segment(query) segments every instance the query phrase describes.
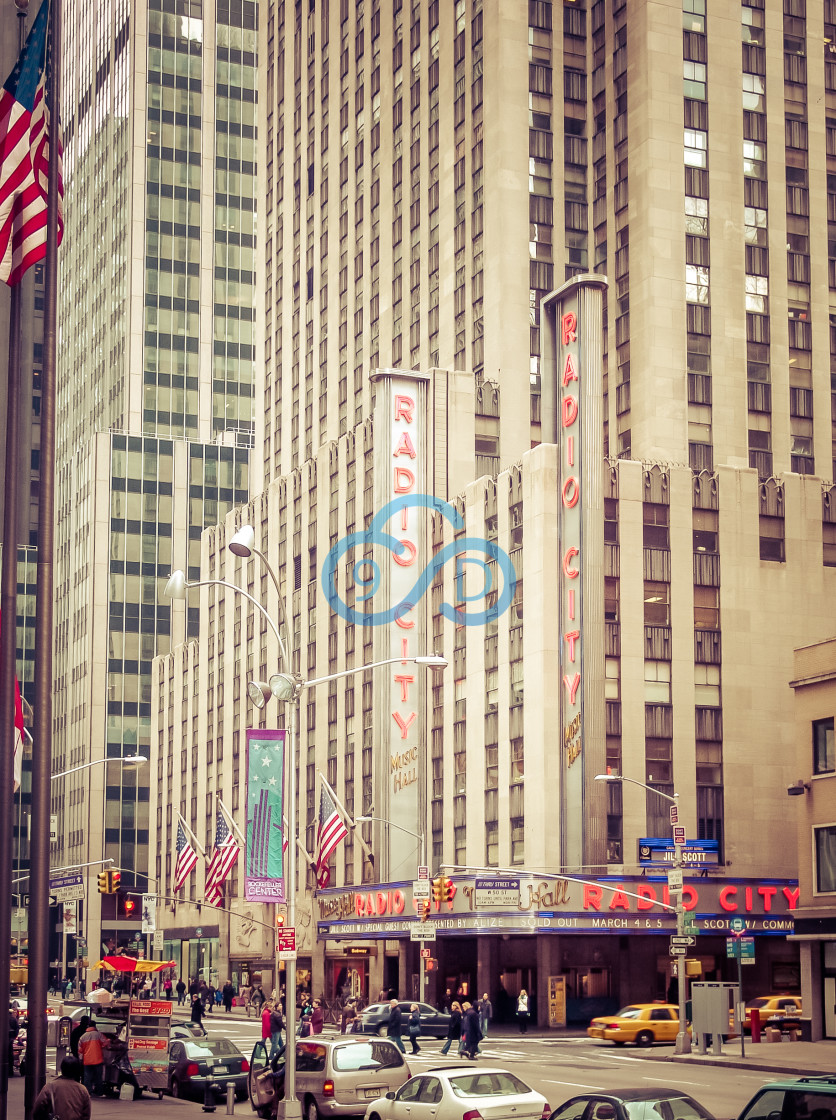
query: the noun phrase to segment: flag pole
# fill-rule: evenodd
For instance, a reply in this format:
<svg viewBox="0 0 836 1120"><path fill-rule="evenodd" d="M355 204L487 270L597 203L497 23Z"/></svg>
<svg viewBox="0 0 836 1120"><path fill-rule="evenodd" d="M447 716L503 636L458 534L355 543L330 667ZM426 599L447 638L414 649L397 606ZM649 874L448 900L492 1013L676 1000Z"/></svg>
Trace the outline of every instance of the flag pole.
<svg viewBox="0 0 836 1120"><path fill-rule="evenodd" d="M188 833L201 856L205 859L206 857L206 852L194 833L183 817L181 813L178 812L178 819L187 833Z"/></svg>
<svg viewBox="0 0 836 1120"><path fill-rule="evenodd" d="M40 442L40 486L38 508L38 545L34 675L34 702L35 732L33 750L31 806L29 992L30 1007L26 1071L25 1104L27 1120L31 1117L35 1097L45 1082L47 1031L46 1011L49 958L49 867L53 702L54 529L58 255L60 168L60 121L61 0L50 0L46 58L48 67L49 151L41 409Z"/></svg>
<svg viewBox="0 0 836 1120"><path fill-rule="evenodd" d="M15 721L11 716L15 711L17 586L19 494L19 438L22 281L10 288L8 361L5 438L5 463L2 566L0 577L0 731L0 785L3 810L0 814L0 931L11 930L14 805L14 781ZM6 1030L0 1033L0 1120L7 1118L9 1051L11 1039ZM11 954L10 937L3 933L0 937L0 1007L9 1007ZM18 54L22 52L25 40L25 11L18 10Z"/></svg>
<svg viewBox="0 0 836 1120"><path fill-rule="evenodd" d="M356 822L346 810L340 801L321 770L317 770L321 782L328 792L337 807L343 815L348 826L356 837L370 862L374 865L374 857L371 849L364 839L361 832L357 830L357 826Z"/></svg>
<svg viewBox="0 0 836 1120"><path fill-rule="evenodd" d="M227 822L246 850L246 838L234 820L231 814L223 802L219 795L217 795L217 803L219 808Z"/></svg>

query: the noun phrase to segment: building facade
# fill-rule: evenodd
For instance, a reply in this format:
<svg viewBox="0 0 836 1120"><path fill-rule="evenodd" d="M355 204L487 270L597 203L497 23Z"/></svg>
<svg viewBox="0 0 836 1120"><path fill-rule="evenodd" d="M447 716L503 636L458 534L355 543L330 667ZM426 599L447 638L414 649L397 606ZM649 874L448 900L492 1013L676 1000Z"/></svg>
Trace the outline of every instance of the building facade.
<svg viewBox="0 0 836 1120"><path fill-rule="evenodd" d="M62 819L52 863L63 866L109 859L122 871L123 896L99 896L95 866L87 870L87 895L79 925L91 955L133 943L140 926L125 910L126 893L149 889L149 769L124 766L120 758L149 752L152 657L197 632L195 615L174 624L161 592L172 566L199 574L199 533L249 497L254 339L255 175L257 4L248 0L230 3L122 2L101 5L69 4L64 12L63 103L66 224L61 259L57 483L55 771L90 765L54 786L53 807Z"/></svg>
<svg viewBox="0 0 836 1120"><path fill-rule="evenodd" d="M834 858L836 835L834 788L836 769L833 733L834 681L836 677L836 643L831 639L795 650L792 685L795 692L796 724L796 769L786 794L795 797L798 829L798 859L800 895L793 936L800 948L802 996L805 1017L810 1018L812 1039L836 1037L836 882Z"/></svg>
<svg viewBox="0 0 836 1120"><path fill-rule="evenodd" d="M431 869L447 868L465 899L471 868L520 869L521 876L582 870L561 829L578 809L560 772L576 740L559 702L570 661L563 594L565 446L556 444L565 413L543 317L543 298L581 272L609 278L602 305L598 462L599 544L586 561L604 584L588 623L599 632L601 686L589 756L666 794L678 793L685 830L712 854L704 878L723 881L716 896L701 894L699 957L704 977L725 976L723 931L735 897L760 922L753 990L798 986L798 948L785 937L797 897L795 852L760 820L784 818L796 736L788 693L793 647L829 637L820 606L833 581L832 290L836 289L834 243L820 235L836 213L834 3L679 3L375 0L294 6L275 0L261 20L263 195L263 386L259 385L253 501L203 537L202 578L232 578L276 611L266 574L225 554L233 530L248 521L285 587L298 671L311 679L378 658L380 628L340 612L322 586L324 556L347 534L368 528L391 478L390 416L380 417L380 368L429 376L426 480L435 486L453 448L460 464L432 496L451 502L461 521L432 512L423 528L431 556L463 534L494 542L511 558L517 582L509 609L476 628L456 616L476 590L455 563L433 574L425 606L428 643L451 662L440 681L430 678L417 752L425 788L402 826L424 836ZM539 923L523 934L516 912L503 934L439 934L439 976L459 985L534 989L545 1022L549 977L566 974L572 1001L667 995L672 977L664 940L645 927L587 937ZM336 853L333 896L301 894L302 953L316 991L332 998L352 960L367 996L390 986L409 996L418 958L402 924L337 925L355 905L403 891L413 871L379 875L392 853L386 824L360 824ZM390 679L322 685L302 706L298 809L306 853L314 853L318 768L351 814L379 815L381 784L391 776ZM217 698L185 683L221 667L231 634L241 633L241 653L230 662L239 718L222 739L281 717L246 713L246 679L268 677L278 656L264 621L229 596L202 591L199 644L158 663L154 679L152 745L164 770L181 756L183 719L197 707L218 744ZM585 771L579 808L602 832L592 882L641 874L640 842L668 836L667 804L651 792L600 784ZM339 571L341 600L371 613L358 572ZM229 806L233 771L214 772L205 796L220 791ZM455 399L441 401L438 370L454 371ZM163 819L183 792L164 788ZM171 834L158 840L158 864L169 858ZM583 901L560 904L580 921ZM444 411L447 438L430 427ZM192 760L200 794L204 760Z"/></svg>

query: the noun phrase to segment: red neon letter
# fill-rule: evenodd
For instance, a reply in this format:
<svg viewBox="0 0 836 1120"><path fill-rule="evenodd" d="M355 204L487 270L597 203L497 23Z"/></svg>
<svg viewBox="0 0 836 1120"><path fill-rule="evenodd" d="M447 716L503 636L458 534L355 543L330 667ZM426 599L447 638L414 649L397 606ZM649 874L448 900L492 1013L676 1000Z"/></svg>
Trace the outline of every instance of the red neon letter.
<svg viewBox="0 0 836 1120"><path fill-rule="evenodd" d="M795 910L798 904L800 893L800 888L793 888L785 887L781 890L787 900L789 910Z"/></svg>
<svg viewBox="0 0 836 1120"><path fill-rule="evenodd" d="M580 636L580 631L572 631L564 634L564 640L568 643L568 647L569 658L572 663L575 659L575 642Z"/></svg>
<svg viewBox="0 0 836 1120"><path fill-rule="evenodd" d="M569 353L566 359L562 381L563 388L567 385L570 381L578 381L578 378L573 356Z"/></svg>
<svg viewBox="0 0 836 1120"><path fill-rule="evenodd" d="M657 900L655 892L652 887L645 885L639 885L637 888L637 893L640 897L637 903L637 909L642 910L647 910L652 909Z"/></svg>
<svg viewBox="0 0 836 1120"><path fill-rule="evenodd" d="M590 884L584 884L583 893L583 906L584 910L593 909L600 910L603 888L599 886Z"/></svg>
<svg viewBox="0 0 836 1120"><path fill-rule="evenodd" d="M417 458L417 454L408 432L403 432L400 437L393 453L393 457L397 457L401 455L406 455L413 459Z"/></svg>
<svg viewBox="0 0 836 1120"><path fill-rule="evenodd" d="M573 396L565 396L562 402L562 426L565 428L570 426L577 420L578 412L578 406L577 399Z"/></svg>
<svg viewBox="0 0 836 1120"><path fill-rule="evenodd" d="M571 565L571 561L579 554L579 548L575 546L570 546L565 552L562 564L563 572L568 578L573 579L579 577L579 569Z"/></svg>
<svg viewBox="0 0 836 1120"><path fill-rule="evenodd" d="M401 738L402 740L407 738L407 733L410 726L416 718L417 714L416 712L411 712L405 721L398 711L391 714L401 730Z"/></svg>
<svg viewBox="0 0 836 1120"><path fill-rule="evenodd" d="M771 912L772 908L772 898L777 892L777 887L767 886L758 886L758 892L762 897L764 901L764 912Z"/></svg>
<svg viewBox="0 0 836 1120"><path fill-rule="evenodd" d="M408 701L408 685L414 683L415 679L414 675L395 675L393 679L397 682L401 684L402 699L403 703Z"/></svg>
<svg viewBox="0 0 836 1120"><path fill-rule="evenodd" d="M403 616L407 613L412 610L414 605L409 603L402 603L395 609L394 623L401 628L408 630L414 628L415 624L414 620L406 620Z"/></svg>
<svg viewBox="0 0 836 1120"><path fill-rule="evenodd" d="M415 477L412 471L405 467L399 466L394 467L394 493L399 494L406 493L412 489L415 484Z"/></svg>
<svg viewBox="0 0 836 1120"><path fill-rule="evenodd" d="M571 476L563 483L562 494L563 505L568 508L572 508L577 504L580 494L580 487L578 481L575 477Z"/></svg>
<svg viewBox="0 0 836 1120"><path fill-rule="evenodd" d="M620 908L625 910L629 909L629 902L627 897L623 890L619 888L613 891L612 897L609 906L610 911Z"/></svg>
<svg viewBox="0 0 836 1120"><path fill-rule="evenodd" d="M563 682L569 694L569 701L573 706L575 703L576 694L580 681L580 673L576 673L571 681L567 675L563 675Z"/></svg>
<svg viewBox="0 0 836 1120"><path fill-rule="evenodd" d="M738 907L736 899L737 891L737 886L725 886L720 892L719 897L720 906L727 912L736 911Z"/></svg>
<svg viewBox="0 0 836 1120"><path fill-rule="evenodd" d="M395 420L403 419L407 423L411 424L413 420L414 401L406 395L396 395L394 401L395 408L394 415Z"/></svg>
<svg viewBox="0 0 836 1120"><path fill-rule="evenodd" d="M417 553L417 546L408 540L401 540L401 544L405 547L407 553L398 555L393 553L392 558L399 566L411 566L415 561Z"/></svg>
<svg viewBox="0 0 836 1120"><path fill-rule="evenodd" d="M569 343L576 340L576 334L577 320L575 312L568 312L561 317L561 338L563 346Z"/></svg>

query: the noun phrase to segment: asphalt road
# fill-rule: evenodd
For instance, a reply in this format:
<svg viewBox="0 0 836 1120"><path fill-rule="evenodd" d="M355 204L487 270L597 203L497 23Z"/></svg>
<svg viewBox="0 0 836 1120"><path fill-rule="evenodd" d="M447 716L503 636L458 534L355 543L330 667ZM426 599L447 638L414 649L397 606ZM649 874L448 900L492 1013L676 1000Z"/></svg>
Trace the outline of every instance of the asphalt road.
<svg viewBox="0 0 836 1120"><path fill-rule="evenodd" d="M481 1061L513 1070L524 1080L545 1095L552 1107L557 1107L572 1096L588 1091L633 1088L678 1088L693 1096L719 1120L736 1117L758 1087L774 1078L767 1073L737 1069L668 1063L664 1059L674 1051L672 1045L657 1045L650 1051L620 1048L586 1039L562 1040L511 1036L483 1042ZM246 1020L216 1012L203 1021L210 1035L229 1038L248 1056L261 1034L260 1019ZM412 1072L419 1072L434 1065L449 1064L452 1057L440 1055L441 1041L422 1038L418 1057L407 1056ZM237 1106L236 1114L251 1115L247 1104Z"/></svg>

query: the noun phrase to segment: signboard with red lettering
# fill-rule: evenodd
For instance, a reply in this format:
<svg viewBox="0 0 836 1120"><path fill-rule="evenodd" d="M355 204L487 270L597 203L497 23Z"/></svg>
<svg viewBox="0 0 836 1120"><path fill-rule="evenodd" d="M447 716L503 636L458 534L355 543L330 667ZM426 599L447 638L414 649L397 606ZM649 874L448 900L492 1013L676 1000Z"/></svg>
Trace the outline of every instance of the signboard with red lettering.
<svg viewBox="0 0 836 1120"><path fill-rule="evenodd" d="M375 661L393 659L393 663L377 671L374 678L378 758L374 802L377 814L387 821L414 823L423 819L425 792L425 739L426 672L407 659L428 653L426 597L414 594L416 585L426 565L428 515L426 505L427 447L427 375L412 370L380 369L372 374L376 394L374 419L376 511L383 511L387 522L376 525L378 533L389 534L389 547L374 546L374 572L370 563L356 578L358 603L367 593L363 585L368 576L375 601L392 611L390 618L375 628ZM420 841L405 830L379 825L383 872L391 879L414 878L420 855Z"/></svg>
<svg viewBox="0 0 836 1120"><path fill-rule="evenodd" d="M568 282L544 299L540 312L543 343L543 439L553 439L558 448L557 524L559 547L558 571L560 646L560 680L554 682L560 696L559 732L560 758L556 774L560 783L561 863L565 866L606 865L606 791L592 779L605 769L604 687L603 532L603 480L602 371L603 367L602 292L606 279L584 275Z"/></svg>
<svg viewBox="0 0 836 1120"><path fill-rule="evenodd" d="M158 1089L167 1088L168 1066L168 1046L173 1002L165 1000L143 1000L131 999L129 1006L127 1033L128 1058L140 1087Z"/></svg>

